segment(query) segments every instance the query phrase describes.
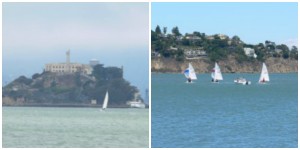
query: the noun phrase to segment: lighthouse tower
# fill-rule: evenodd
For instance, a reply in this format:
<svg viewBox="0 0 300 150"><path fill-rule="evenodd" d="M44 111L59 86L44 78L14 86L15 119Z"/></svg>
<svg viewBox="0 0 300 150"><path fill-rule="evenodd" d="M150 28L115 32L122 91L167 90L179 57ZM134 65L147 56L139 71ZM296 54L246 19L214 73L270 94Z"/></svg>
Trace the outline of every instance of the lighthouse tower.
<svg viewBox="0 0 300 150"><path fill-rule="evenodd" d="M69 74L71 72L70 65L70 48L66 53L66 64L67 70L66 70Z"/></svg>

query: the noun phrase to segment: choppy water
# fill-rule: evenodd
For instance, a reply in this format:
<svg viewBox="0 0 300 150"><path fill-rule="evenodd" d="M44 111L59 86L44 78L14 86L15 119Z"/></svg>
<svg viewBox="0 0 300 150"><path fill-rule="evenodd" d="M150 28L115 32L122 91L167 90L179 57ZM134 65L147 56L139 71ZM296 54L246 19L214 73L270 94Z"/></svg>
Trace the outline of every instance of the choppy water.
<svg viewBox="0 0 300 150"><path fill-rule="evenodd" d="M256 84L260 74L223 74L224 80L219 84L214 84L210 82L211 79L209 74L202 74L198 75L198 80L191 84L185 83L186 80L182 74L152 74L152 127L151 131L152 135L152 147L298 147L298 113L297 104L298 94L297 85L298 81L296 72L289 74L270 74L271 83L264 85ZM252 85L248 86L244 85L234 85L233 79L242 76L252 81Z"/></svg>
<svg viewBox="0 0 300 150"><path fill-rule="evenodd" d="M104 113L95 108L53 108L31 107L2 107L2 147L74 147L78 148L91 147L112 147L116 148L123 147L149 147L149 124L148 109L107 109Z"/></svg>

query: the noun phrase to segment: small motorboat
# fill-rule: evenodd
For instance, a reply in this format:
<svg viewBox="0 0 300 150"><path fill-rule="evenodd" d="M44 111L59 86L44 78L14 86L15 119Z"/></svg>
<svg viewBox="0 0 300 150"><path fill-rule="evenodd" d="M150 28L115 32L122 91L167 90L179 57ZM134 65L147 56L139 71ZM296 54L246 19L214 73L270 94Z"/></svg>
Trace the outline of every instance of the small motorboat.
<svg viewBox="0 0 300 150"><path fill-rule="evenodd" d="M234 82L238 84L249 85L251 84L251 81L249 81L244 78L241 77L234 80Z"/></svg>

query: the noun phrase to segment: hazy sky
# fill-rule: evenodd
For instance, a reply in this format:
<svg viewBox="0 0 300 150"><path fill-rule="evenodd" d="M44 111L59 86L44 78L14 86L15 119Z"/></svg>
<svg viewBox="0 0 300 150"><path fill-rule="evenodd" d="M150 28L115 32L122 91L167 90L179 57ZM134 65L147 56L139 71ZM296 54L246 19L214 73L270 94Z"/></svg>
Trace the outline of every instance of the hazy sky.
<svg viewBox="0 0 300 150"><path fill-rule="evenodd" d="M297 45L298 21L298 17L297 2L289 3L241 3L228 3L222 2L206 3L200 2L198 3L152 3L152 14L151 27L153 31L158 24L161 27L167 27L170 34L172 27L178 26L181 33L192 33L193 31L197 31L208 34L208 35L220 33L225 34L231 37L237 34L244 42L252 44L257 44L266 40L270 40L276 42L276 44L284 43L288 45Z"/></svg>
<svg viewBox="0 0 300 150"><path fill-rule="evenodd" d="M65 53L69 48L71 51L71 62L85 63L86 64L93 58L97 59L106 66L115 66L119 67L124 66L124 77L140 89L142 96L145 97L145 89L148 88L148 80L149 78L148 65L149 22L148 3L3 3L3 74L3 80L4 84L21 75L25 75L29 77L33 74L37 72L41 73L45 63L58 62L65 62Z"/></svg>

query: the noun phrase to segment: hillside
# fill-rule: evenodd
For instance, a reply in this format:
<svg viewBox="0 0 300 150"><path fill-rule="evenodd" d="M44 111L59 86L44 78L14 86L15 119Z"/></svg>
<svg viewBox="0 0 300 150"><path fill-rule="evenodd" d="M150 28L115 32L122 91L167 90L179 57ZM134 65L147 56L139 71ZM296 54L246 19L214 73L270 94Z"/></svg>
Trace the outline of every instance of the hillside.
<svg viewBox="0 0 300 150"><path fill-rule="evenodd" d="M93 99L97 101L97 105L102 105L105 94L107 90L110 94L109 107L127 107L126 102L137 98L141 100L141 96L135 97L139 92L136 87L130 85L130 83L124 79L122 69L113 67L104 68L101 64L94 67L93 75L87 75L79 72L73 73L62 73L44 72L41 74L34 74L31 79L24 76L23 75L1 89L3 90L2 97L3 101L2 102L3 105L32 105L47 106L51 105L74 106L92 106L91 101Z"/></svg>
<svg viewBox="0 0 300 150"><path fill-rule="evenodd" d="M151 70L154 72L182 72L187 66L188 62L192 62L196 72L209 72L215 62L219 62L222 72L259 72L261 68L261 64L264 62L267 64L269 71L278 73L283 72L297 72L298 56L298 48L295 46L289 47L284 44L277 44L269 40L255 44L248 44L246 43L236 35L232 37L222 34L207 35L204 33L197 32L181 34L178 27L174 27L171 34L167 34L167 28L163 26L163 33L158 25L157 26L155 31L151 31L151 56L152 60L151 65Z"/></svg>

